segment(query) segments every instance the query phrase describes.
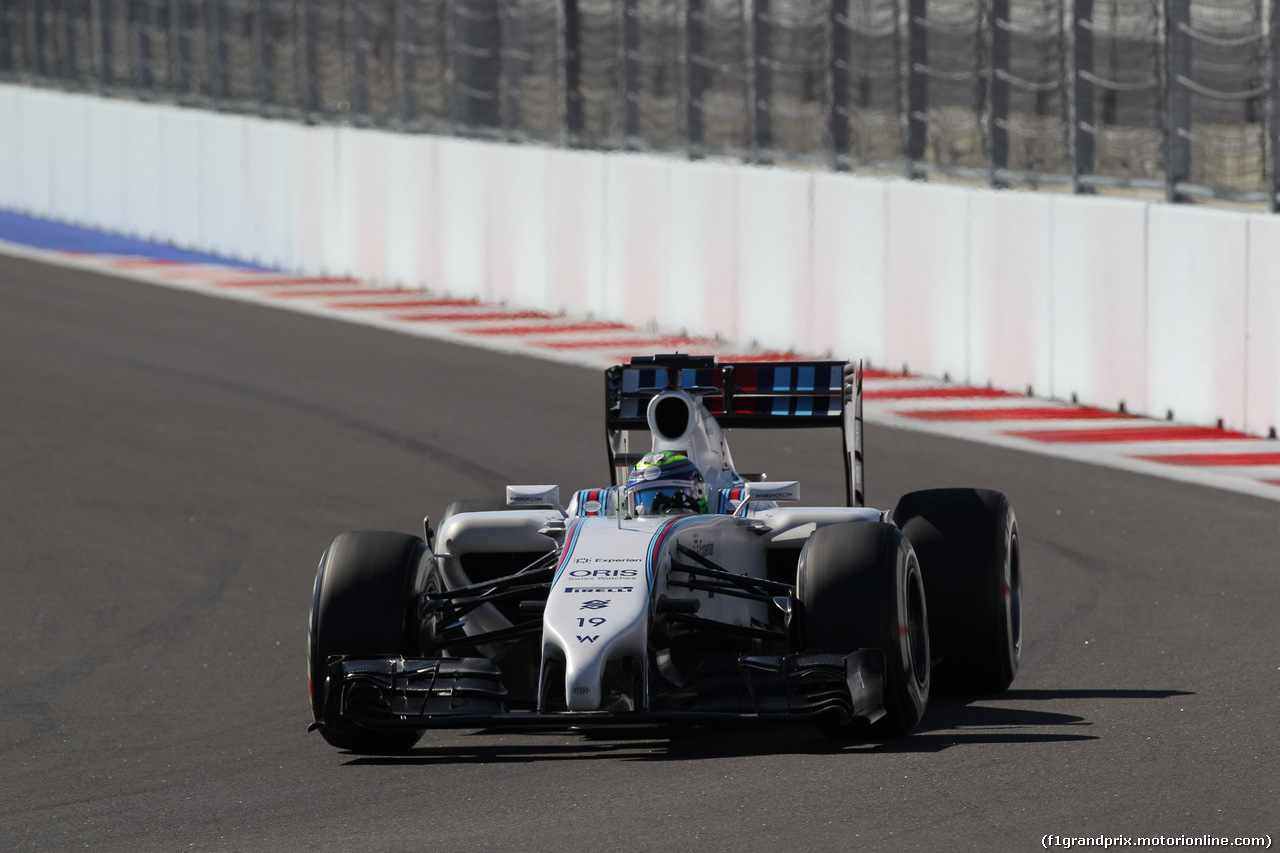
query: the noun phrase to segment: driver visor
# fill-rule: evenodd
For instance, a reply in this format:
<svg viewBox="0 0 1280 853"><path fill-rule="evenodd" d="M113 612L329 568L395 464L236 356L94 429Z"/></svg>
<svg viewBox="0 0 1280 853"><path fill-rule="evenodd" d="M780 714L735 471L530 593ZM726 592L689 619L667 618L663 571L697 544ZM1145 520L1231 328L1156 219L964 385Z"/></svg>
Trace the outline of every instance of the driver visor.
<svg viewBox="0 0 1280 853"><path fill-rule="evenodd" d="M672 486L668 485L644 490L637 490L632 493L632 512L637 515L661 515L671 512L696 511L698 504L690 486Z"/></svg>

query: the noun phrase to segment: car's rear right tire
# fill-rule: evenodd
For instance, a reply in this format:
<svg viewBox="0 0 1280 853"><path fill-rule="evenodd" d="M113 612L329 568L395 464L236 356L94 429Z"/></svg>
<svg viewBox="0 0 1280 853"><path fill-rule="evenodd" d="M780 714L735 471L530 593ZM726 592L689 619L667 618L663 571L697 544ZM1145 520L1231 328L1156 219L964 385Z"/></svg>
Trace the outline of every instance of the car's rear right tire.
<svg viewBox="0 0 1280 853"><path fill-rule="evenodd" d="M928 617L919 565L910 543L894 525L876 522L851 522L821 527L810 536L802 552L797 577L797 597L801 611L800 639L803 650L848 653L861 648L882 649L885 659L883 717L873 727L872 733L888 737L901 737L913 730L926 710L930 689ZM853 723L827 719L818 723L825 736L844 740L865 731Z"/></svg>
<svg viewBox="0 0 1280 853"><path fill-rule="evenodd" d="M1018 526L1010 503L1002 493L985 489L957 488L919 491L902 496L892 516L912 544L918 556L930 605L931 633L939 662L936 670L939 688L958 693L989 694L1006 690L1018 672L1022 643L1022 578Z"/></svg>

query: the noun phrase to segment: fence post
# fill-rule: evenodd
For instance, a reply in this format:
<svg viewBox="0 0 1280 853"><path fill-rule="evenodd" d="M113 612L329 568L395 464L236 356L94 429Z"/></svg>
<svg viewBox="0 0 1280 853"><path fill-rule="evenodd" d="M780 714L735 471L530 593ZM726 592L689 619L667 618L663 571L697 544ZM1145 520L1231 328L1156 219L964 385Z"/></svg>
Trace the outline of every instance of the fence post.
<svg viewBox="0 0 1280 853"><path fill-rule="evenodd" d="M1171 202L1183 200L1177 186L1190 178L1190 141L1186 135L1191 126L1191 100L1190 91L1183 81L1191 79L1191 39L1185 28L1190 27L1190 0L1166 0L1166 61L1165 86L1167 159L1166 168L1166 199Z"/></svg>
<svg viewBox="0 0 1280 853"><path fill-rule="evenodd" d="M228 46L227 41L228 19L227 0L214 0L211 15L212 44L211 57L211 89L215 102L225 103L229 92Z"/></svg>
<svg viewBox="0 0 1280 853"><path fill-rule="evenodd" d="M565 0L563 33L565 97L565 123L566 143L571 146L577 146L583 130L583 117L580 84L581 66L580 43L580 18L578 0Z"/></svg>
<svg viewBox="0 0 1280 853"><path fill-rule="evenodd" d="M366 126L372 123L369 114L369 96L368 77L369 43L367 17L364 11L365 3L355 0L346 6L351 16L347 45L351 60L351 70L348 86L349 113L353 123L358 126Z"/></svg>
<svg viewBox="0 0 1280 853"><path fill-rule="evenodd" d="M133 16L131 22L132 30L135 37L135 75L134 84L137 96L142 97L151 91L153 80L151 61L152 47L150 35L151 19L151 9L148 0L131 0L130 4Z"/></svg>
<svg viewBox="0 0 1280 853"><path fill-rule="evenodd" d="M11 4L0 4L0 72L9 73L14 72L13 63L12 30L10 20Z"/></svg>
<svg viewBox="0 0 1280 853"><path fill-rule="evenodd" d="M1010 61L1010 37L1008 28L1009 0L990 0L987 22L988 40L987 108L988 116L988 152L989 183L993 186L1004 186L999 173L1008 167L1008 154L1009 81L1007 77Z"/></svg>
<svg viewBox="0 0 1280 853"><path fill-rule="evenodd" d="M453 121L463 128L501 128L501 63L498 0L460 0L453 4L453 46L451 58L453 73L451 100Z"/></svg>
<svg viewBox="0 0 1280 853"><path fill-rule="evenodd" d="M33 2L30 6L30 24L28 28L28 40L29 46L27 64L28 72L38 77L44 76L44 67L43 48L45 40L43 15L40 2Z"/></svg>
<svg viewBox="0 0 1280 853"><path fill-rule="evenodd" d="M186 31L185 5L181 0L169 0L170 32L170 57L171 69L170 78L177 100L181 103L189 93L190 85L190 46Z"/></svg>
<svg viewBox="0 0 1280 853"><path fill-rule="evenodd" d="M1082 182L1082 177L1093 173L1095 144L1094 131L1095 125L1093 88L1084 75L1093 72L1093 32L1092 28L1093 0L1074 0L1072 22L1074 37L1074 51L1070 72L1072 79L1071 119L1068 130L1068 142L1070 149L1073 192L1079 194L1090 190Z"/></svg>
<svg viewBox="0 0 1280 853"><path fill-rule="evenodd" d="M906 107L907 115L905 149L908 173L913 177L917 177L919 172L916 164L924 159L927 139L928 79L924 72L928 63L927 0L908 0Z"/></svg>
<svg viewBox="0 0 1280 853"><path fill-rule="evenodd" d="M402 130L407 129L411 124L417 108L414 87L417 71L414 52L412 46L417 43L418 25L416 14L411 5L405 0L396 0L394 13L395 19L395 29L394 46L397 73L399 77L397 91L398 100L397 111Z"/></svg>
<svg viewBox="0 0 1280 853"><path fill-rule="evenodd" d="M848 23L848 10L849 0L831 0L829 20L829 61L828 68L829 90L828 125L834 169L844 169L848 167L843 158L849 153L851 141L849 121L849 99L851 38Z"/></svg>
<svg viewBox="0 0 1280 853"><path fill-rule="evenodd" d="M75 18L71 8L71 0L61 0L60 6L62 38L61 74L64 87L69 87L76 78L76 46L74 22Z"/></svg>
<svg viewBox="0 0 1280 853"><path fill-rule="evenodd" d="M317 2L306 2L301 4L302 12L302 31L303 71L301 85L301 98L303 111L308 122L315 122L320 111L319 98L317 30Z"/></svg>
<svg viewBox="0 0 1280 853"><path fill-rule="evenodd" d="M762 162L761 152L772 149L773 140L771 115L772 95L772 70L768 62L772 59L772 29L770 21L771 0L756 0L752 5L749 34L752 71L748 88L750 136L749 144L752 162Z"/></svg>
<svg viewBox="0 0 1280 853"><path fill-rule="evenodd" d="M131 5L135 14L131 25L136 36L135 75L135 86L140 97L148 95L152 90L154 81L151 65L152 48L151 39L151 26L152 20L150 3L146 0L132 0Z"/></svg>
<svg viewBox="0 0 1280 853"><path fill-rule="evenodd" d="M1266 165L1266 183L1268 210L1273 213L1280 212L1280 2L1273 0L1270 4L1270 15L1268 41L1266 117L1265 125L1267 137L1263 144L1267 158Z"/></svg>
<svg viewBox="0 0 1280 853"><path fill-rule="evenodd" d="M639 48L638 27L636 21L638 0L622 0L620 20L620 59L619 90L621 121L621 142L624 149L633 147L630 140L639 135L639 115L638 102L635 94L638 88L638 71L635 57Z"/></svg>
<svg viewBox="0 0 1280 853"><path fill-rule="evenodd" d="M277 89L274 83L275 72L272 54L274 49L274 41L267 32L269 16L269 0L256 0L254 11L254 26L252 36L254 45L255 63L257 74L256 96L258 101L259 112L264 112L274 98Z"/></svg>
<svg viewBox="0 0 1280 853"><path fill-rule="evenodd" d="M697 59L704 52L704 16L705 0L686 0L685 41L685 62L686 136L689 158L701 157L704 140L704 129L701 111L702 99L705 81Z"/></svg>
<svg viewBox="0 0 1280 853"><path fill-rule="evenodd" d="M91 7L91 21L96 18L98 23L96 61L93 68L98 90L110 83L110 43L109 26L110 16L109 7L112 0L96 0ZM93 31L91 27L91 39Z"/></svg>
<svg viewBox="0 0 1280 853"><path fill-rule="evenodd" d="M501 124L506 140L512 141L523 120L520 85L522 54L518 47L525 36L522 15L517 4L500 1L495 8L498 51L498 77L496 85L500 102L499 107Z"/></svg>

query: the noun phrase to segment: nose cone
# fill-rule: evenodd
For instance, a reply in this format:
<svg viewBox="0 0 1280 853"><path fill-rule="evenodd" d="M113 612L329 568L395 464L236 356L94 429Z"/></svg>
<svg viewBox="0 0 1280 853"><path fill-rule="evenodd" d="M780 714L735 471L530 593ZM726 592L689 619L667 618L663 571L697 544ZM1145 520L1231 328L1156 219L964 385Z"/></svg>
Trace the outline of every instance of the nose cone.
<svg viewBox="0 0 1280 853"><path fill-rule="evenodd" d="M628 522L620 528L617 519L587 517L576 520L566 535L566 543L544 613L543 657L565 659L565 706L571 711L592 711L600 709L603 696L601 681L608 661L619 658L645 656L650 590L646 560L657 522Z"/></svg>

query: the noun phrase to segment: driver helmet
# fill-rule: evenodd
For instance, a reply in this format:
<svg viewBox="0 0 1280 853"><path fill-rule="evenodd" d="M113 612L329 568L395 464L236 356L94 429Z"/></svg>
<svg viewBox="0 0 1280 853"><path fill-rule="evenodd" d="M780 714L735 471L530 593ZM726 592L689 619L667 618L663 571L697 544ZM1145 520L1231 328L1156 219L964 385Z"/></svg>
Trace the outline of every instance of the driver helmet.
<svg viewBox="0 0 1280 853"><path fill-rule="evenodd" d="M630 472L625 490L626 509L630 516L647 516L693 514L703 514L708 512L707 491L704 478L691 460L683 454L671 451L647 453Z"/></svg>

